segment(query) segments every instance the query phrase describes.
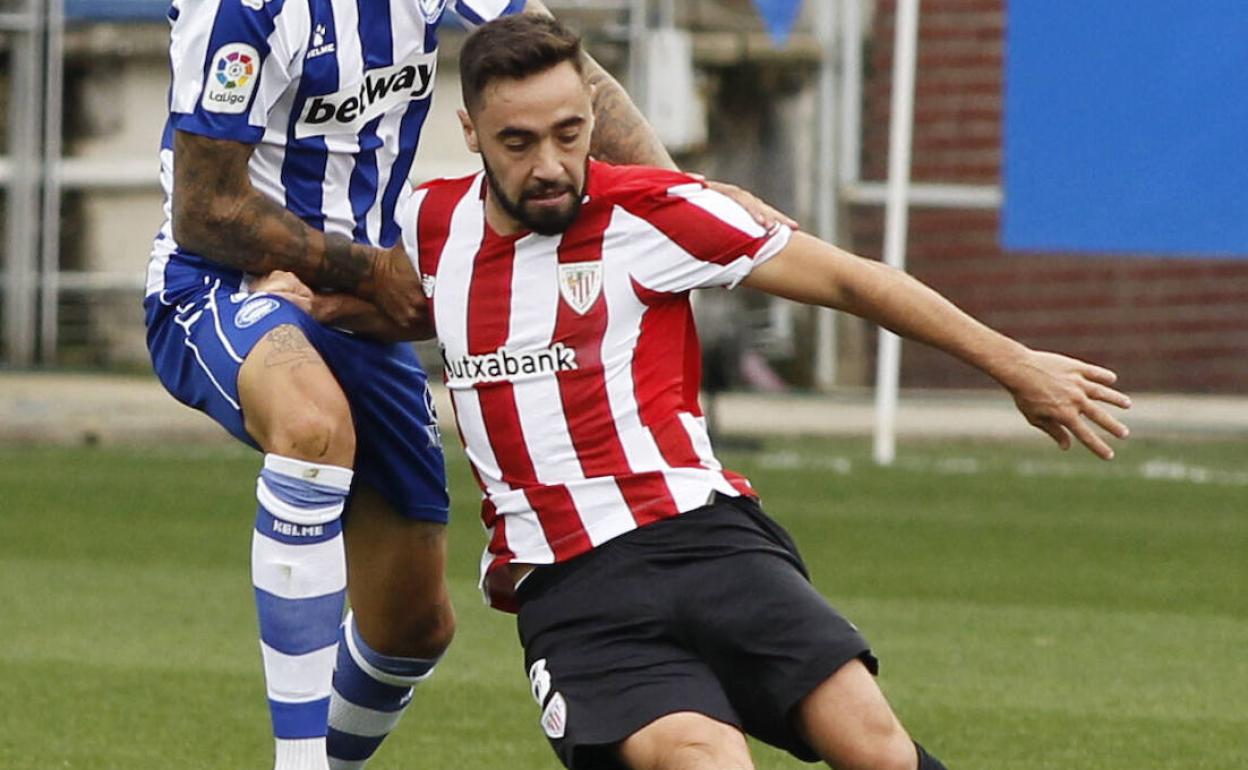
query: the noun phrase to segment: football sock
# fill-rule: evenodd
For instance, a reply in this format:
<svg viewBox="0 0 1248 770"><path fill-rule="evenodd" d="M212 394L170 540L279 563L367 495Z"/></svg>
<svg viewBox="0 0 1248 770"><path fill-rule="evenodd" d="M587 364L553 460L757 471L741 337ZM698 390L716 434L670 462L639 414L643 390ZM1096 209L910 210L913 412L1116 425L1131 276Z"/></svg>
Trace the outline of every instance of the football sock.
<svg viewBox="0 0 1248 770"><path fill-rule="evenodd" d="M411 699L414 686L431 676L437 660L384 656L370 648L359 633L352 613L348 613L340 631L329 718L327 746L331 770L360 770L374 754L384 739L395 727Z"/></svg>
<svg viewBox="0 0 1248 770"><path fill-rule="evenodd" d="M929 754L923 747L916 742L915 745L918 755L918 770L947 770L945 766L937 759Z"/></svg>
<svg viewBox="0 0 1248 770"><path fill-rule="evenodd" d="M338 627L342 616L346 584L346 567L342 536L341 517L353 474L349 468L316 464L268 454L257 483L258 510L252 544L252 572L268 698L276 749L275 770L326 770L325 740Z"/></svg>

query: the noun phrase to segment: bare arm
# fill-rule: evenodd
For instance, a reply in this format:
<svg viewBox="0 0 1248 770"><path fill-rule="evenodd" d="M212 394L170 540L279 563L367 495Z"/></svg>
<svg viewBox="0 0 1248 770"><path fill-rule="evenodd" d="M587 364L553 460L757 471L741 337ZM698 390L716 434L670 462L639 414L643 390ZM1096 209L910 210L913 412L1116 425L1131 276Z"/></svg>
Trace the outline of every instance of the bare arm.
<svg viewBox="0 0 1248 770"><path fill-rule="evenodd" d="M1084 417L1118 438L1125 438L1129 431L1097 402L1129 408L1130 398L1110 387L1117 379L1112 371L1073 358L1033 350L975 320L932 289L902 271L853 255L803 233L795 233L788 246L745 279L745 285L788 299L840 309L875 322L899 334L943 350L986 372L1011 392L1020 411L1029 422L1049 434L1064 449L1069 447L1071 434L1104 460L1113 457L1113 450L1089 426Z"/></svg>
<svg viewBox="0 0 1248 770"><path fill-rule="evenodd" d="M608 163L652 166L677 170L677 166L652 128L620 84L588 54L584 52L582 59L586 80L591 87L595 120L594 134L591 138L591 155ZM540 0L527 0L524 12L552 15Z"/></svg>
<svg viewBox="0 0 1248 770"><path fill-rule="evenodd" d="M279 270L268 273L251 284L253 292L277 295L295 304L321 323L352 331L364 336L383 341L402 341L431 338L433 334L426 303L421 303L417 317L410 325L399 325L371 302L349 294L314 292L293 273Z"/></svg>
<svg viewBox="0 0 1248 770"><path fill-rule="evenodd" d="M403 324L412 324L424 303L417 276L401 246L387 250L354 243L347 237L322 233L252 187L247 167L254 148L250 145L179 132L175 136L175 172L173 202L173 227L175 240L182 246L214 262L251 273L287 270L313 286L349 293L372 300Z"/></svg>

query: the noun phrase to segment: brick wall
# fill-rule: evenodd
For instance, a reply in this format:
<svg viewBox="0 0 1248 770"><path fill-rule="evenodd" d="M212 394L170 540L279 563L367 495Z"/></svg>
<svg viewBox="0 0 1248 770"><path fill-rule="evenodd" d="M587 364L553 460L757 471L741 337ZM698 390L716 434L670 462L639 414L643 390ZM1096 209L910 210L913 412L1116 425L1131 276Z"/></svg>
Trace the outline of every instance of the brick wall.
<svg viewBox="0 0 1248 770"><path fill-rule="evenodd" d="M1123 385L1131 391L1239 392L1248 389L1248 261L1004 253L999 246L999 212L912 209L908 269L987 323L1033 346L1057 350L1105 364L1118 371ZM913 168L915 181L997 184L1001 174L1005 0L927 0L922 4ZM865 87L863 176L881 181L886 175L895 0L880 0L869 45ZM982 374L918 345L904 348L902 385L913 387L963 387L987 384ZM883 212L874 206L852 211L851 237L858 252L878 257L882 248Z"/></svg>

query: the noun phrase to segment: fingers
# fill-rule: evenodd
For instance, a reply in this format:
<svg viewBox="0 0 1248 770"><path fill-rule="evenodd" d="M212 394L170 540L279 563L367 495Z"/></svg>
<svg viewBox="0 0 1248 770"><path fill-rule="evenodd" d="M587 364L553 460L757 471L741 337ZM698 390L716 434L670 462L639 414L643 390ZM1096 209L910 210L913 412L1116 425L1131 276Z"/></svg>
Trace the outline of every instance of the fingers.
<svg viewBox="0 0 1248 770"><path fill-rule="evenodd" d="M1085 362L1079 362L1081 366L1079 370L1082 375L1088 379L1104 385L1113 385L1117 380L1117 374L1109 369Z"/></svg>
<svg viewBox="0 0 1248 770"><path fill-rule="evenodd" d="M1083 409L1083 414L1107 432L1120 439L1126 439L1129 435L1129 428L1097 404L1089 403Z"/></svg>
<svg viewBox="0 0 1248 770"><path fill-rule="evenodd" d="M1063 451L1069 450L1071 444L1070 436L1062 426L1055 421L1045 419L1033 422L1034 426L1050 435Z"/></svg>
<svg viewBox="0 0 1248 770"><path fill-rule="evenodd" d="M1116 406L1122 409L1129 409L1132 404L1130 397L1112 388L1097 384L1091 382L1085 389L1089 398Z"/></svg>
<svg viewBox="0 0 1248 770"><path fill-rule="evenodd" d="M1089 424L1080 419L1074 419L1067 427L1081 443L1100 458L1106 460L1112 460L1115 453L1111 447L1091 428Z"/></svg>

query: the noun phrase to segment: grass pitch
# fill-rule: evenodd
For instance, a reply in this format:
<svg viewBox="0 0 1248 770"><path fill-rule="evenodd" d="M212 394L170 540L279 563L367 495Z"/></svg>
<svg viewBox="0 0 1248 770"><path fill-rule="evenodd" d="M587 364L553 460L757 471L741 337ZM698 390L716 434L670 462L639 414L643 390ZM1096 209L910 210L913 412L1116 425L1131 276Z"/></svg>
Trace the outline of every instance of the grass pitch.
<svg viewBox="0 0 1248 770"><path fill-rule="evenodd" d="M726 453L727 464L750 475L768 510L794 534L822 591L863 629L883 661L882 684L907 727L954 770L1242 769L1248 746L1248 443L1129 444L1111 465L1082 454L1061 455L1038 438L1030 444L904 444L897 468L875 469L862 441L769 442L760 453ZM257 456L241 449L170 448L0 449L0 769L265 769L271 760L247 564ZM474 585L482 538L474 503L477 497L460 452L452 449L452 586L461 621L456 645L372 765L377 770L466 768L521 770L558 767L537 726L511 618L483 608ZM803 766L785 755L758 746L758 767L773 770Z"/></svg>

